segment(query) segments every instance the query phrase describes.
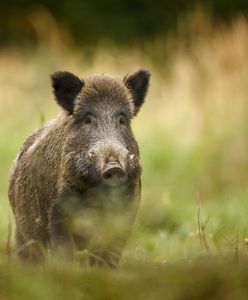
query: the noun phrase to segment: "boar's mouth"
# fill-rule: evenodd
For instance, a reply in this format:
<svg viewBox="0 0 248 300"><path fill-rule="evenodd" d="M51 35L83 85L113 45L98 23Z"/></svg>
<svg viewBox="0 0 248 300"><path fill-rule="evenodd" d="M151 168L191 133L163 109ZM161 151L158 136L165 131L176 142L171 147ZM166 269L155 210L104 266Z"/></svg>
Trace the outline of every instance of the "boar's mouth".
<svg viewBox="0 0 248 300"><path fill-rule="evenodd" d="M101 181L104 185L112 187L115 187L123 184L126 183L127 179L127 173L121 168L119 164L112 162L110 163L108 163L106 167L104 169L101 174Z"/></svg>

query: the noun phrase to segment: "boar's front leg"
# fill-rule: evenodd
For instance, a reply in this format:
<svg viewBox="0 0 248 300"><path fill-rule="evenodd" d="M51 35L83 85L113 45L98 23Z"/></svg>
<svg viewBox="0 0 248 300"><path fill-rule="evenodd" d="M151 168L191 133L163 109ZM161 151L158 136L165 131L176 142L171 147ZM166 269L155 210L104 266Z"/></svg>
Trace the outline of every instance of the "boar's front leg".
<svg viewBox="0 0 248 300"><path fill-rule="evenodd" d="M49 228L51 249L56 255L61 256L65 258L70 259L73 257L75 246L73 235L71 228L71 223L73 219L73 215L78 209L80 202L81 195L79 193L70 190L65 192L59 196L53 204L50 209L49 216Z"/></svg>

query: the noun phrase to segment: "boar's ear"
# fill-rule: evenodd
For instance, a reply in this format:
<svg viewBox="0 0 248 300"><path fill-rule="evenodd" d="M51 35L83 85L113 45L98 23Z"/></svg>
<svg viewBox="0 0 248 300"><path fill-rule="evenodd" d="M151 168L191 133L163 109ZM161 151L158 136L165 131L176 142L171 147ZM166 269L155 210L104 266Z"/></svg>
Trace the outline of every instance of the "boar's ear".
<svg viewBox="0 0 248 300"><path fill-rule="evenodd" d="M124 82L127 87L130 91L133 97L135 107L134 114L135 115L137 114L140 108L144 102L146 94L148 89L150 76L150 72L146 70L142 69L131 75L129 75L124 78Z"/></svg>
<svg viewBox="0 0 248 300"><path fill-rule="evenodd" d="M56 72L51 75L51 77L53 90L56 100L60 106L61 106L71 114L73 113L73 106L75 98L82 88L84 84L84 82L78 78L78 77L73 74L69 72Z"/></svg>

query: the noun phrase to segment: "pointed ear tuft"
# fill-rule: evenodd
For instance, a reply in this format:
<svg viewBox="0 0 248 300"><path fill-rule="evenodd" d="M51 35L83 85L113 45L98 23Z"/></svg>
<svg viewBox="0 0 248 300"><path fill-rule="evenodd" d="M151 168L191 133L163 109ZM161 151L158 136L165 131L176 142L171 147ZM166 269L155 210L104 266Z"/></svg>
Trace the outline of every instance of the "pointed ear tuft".
<svg viewBox="0 0 248 300"><path fill-rule="evenodd" d="M134 115L136 115L144 102L146 94L148 89L150 76L150 72L147 70L141 69L131 75L127 76L123 79L125 84L132 94L135 107Z"/></svg>
<svg viewBox="0 0 248 300"><path fill-rule="evenodd" d="M60 106L61 106L71 114L73 113L73 106L75 98L82 88L84 84L84 82L78 78L78 77L73 74L69 72L59 72L52 73L51 77L53 90L56 100Z"/></svg>

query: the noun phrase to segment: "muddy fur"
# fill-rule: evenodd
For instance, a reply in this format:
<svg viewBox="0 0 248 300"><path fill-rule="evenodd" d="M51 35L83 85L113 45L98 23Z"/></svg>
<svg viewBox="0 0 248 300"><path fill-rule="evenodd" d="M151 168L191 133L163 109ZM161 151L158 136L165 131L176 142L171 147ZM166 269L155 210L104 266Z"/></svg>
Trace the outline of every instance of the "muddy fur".
<svg viewBox="0 0 248 300"><path fill-rule="evenodd" d="M150 74L145 70L140 70L122 80L103 75L97 75L81 80L73 74L68 72L56 72L51 76L53 89L56 100L63 109L59 116L31 135L24 143L13 165L10 173L9 198L16 220L16 240L19 251L22 258L37 260L41 259L43 254L40 245L68 258L76 251L89 250L92 264L102 264L112 266L117 264L135 217L140 199L140 183L141 167L139 161L139 150L130 126L132 117L136 115L144 101L148 86ZM104 168L109 164L115 162L122 173L126 175L125 182L118 184L113 187L103 183ZM28 246L32 240L37 242Z"/></svg>

